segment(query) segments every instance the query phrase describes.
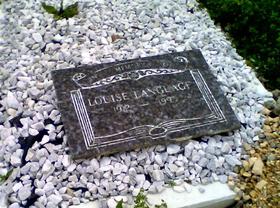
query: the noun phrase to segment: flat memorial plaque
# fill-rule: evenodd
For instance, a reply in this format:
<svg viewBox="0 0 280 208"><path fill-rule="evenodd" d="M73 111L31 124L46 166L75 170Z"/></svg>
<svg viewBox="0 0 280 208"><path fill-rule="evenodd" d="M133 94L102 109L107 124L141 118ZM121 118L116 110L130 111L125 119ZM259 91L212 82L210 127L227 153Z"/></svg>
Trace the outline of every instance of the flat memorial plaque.
<svg viewBox="0 0 280 208"><path fill-rule="evenodd" d="M58 106L62 114L62 118L67 134L70 151L76 159L102 155L160 144L172 143L186 140L206 135L211 135L233 130L240 127L240 124L222 92L216 79L211 73L207 64L199 50L187 51L156 56L90 66L58 70L51 72L58 100Z"/></svg>

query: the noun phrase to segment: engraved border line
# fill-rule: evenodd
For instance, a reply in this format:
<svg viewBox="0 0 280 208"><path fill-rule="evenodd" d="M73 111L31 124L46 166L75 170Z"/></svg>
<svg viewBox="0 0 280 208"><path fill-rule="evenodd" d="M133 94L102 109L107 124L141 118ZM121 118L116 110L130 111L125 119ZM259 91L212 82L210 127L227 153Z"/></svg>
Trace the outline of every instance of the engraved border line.
<svg viewBox="0 0 280 208"><path fill-rule="evenodd" d="M88 115L85 103L84 102L83 96L82 95L79 89L78 92L79 97L78 95L78 97L81 103L83 112L84 112L84 115L87 122L86 123L89 129L88 129L90 134L90 138L91 142L95 143L95 139L94 132L92 127L91 122Z"/></svg>
<svg viewBox="0 0 280 208"><path fill-rule="evenodd" d="M83 130L85 133L86 137L84 138L86 143L87 148L89 146L90 146L91 143L90 134L88 127L87 122L84 118L82 110L81 111L82 107L81 104L80 104L78 99L78 95L75 95L75 101L77 105L77 109L79 113L79 115L78 115L80 119L81 123L83 126Z"/></svg>
<svg viewBox="0 0 280 208"><path fill-rule="evenodd" d="M75 101L77 105L78 108L77 108L80 114L79 115L81 121L84 128L83 128L85 132L87 145L88 147L91 144L90 139L90 133L87 125L87 121L84 119L82 110L81 110L82 108L81 104L80 104L78 99L78 95L75 96Z"/></svg>
<svg viewBox="0 0 280 208"><path fill-rule="evenodd" d="M199 76L195 78L196 79L199 81L197 84L201 92L202 91L203 91L207 98L209 102L209 106L210 104L209 108L212 108L212 111L214 111L216 116L221 117L221 115L216 107L216 103L213 103L213 99L210 98L212 97L208 94L210 94L208 90L207 89L204 85L206 83L203 83L203 79L200 76L201 75L197 73L199 72L194 72L194 76Z"/></svg>
<svg viewBox="0 0 280 208"><path fill-rule="evenodd" d="M191 72L193 77L207 104L210 109L215 112L216 116L221 117L224 119L226 119L225 118L218 105L216 101L208 87L202 76L199 71L198 69L196 72ZM194 74L198 74L198 78L197 75ZM207 98L204 97L206 96Z"/></svg>
<svg viewBox="0 0 280 208"><path fill-rule="evenodd" d="M88 142L87 136L88 136L86 131L84 129L85 127L80 115L80 111L78 109L78 104L75 102L77 102L76 99L76 93L75 95L73 91L73 94L71 91L71 96L72 102L73 102L77 117L79 121L79 123L81 127L82 132L84 139L84 140L87 150L90 145L90 142L88 145L89 140Z"/></svg>
<svg viewBox="0 0 280 208"><path fill-rule="evenodd" d="M213 111L213 107L214 106L210 105L211 101L209 101L209 98L207 92L202 88L201 84L201 80L197 79L195 73L197 73L191 70L190 72L192 77L193 77L193 79L195 82L199 90L202 95L204 100L206 103L208 107L211 111L211 112L215 114L216 117L217 115L217 111L216 113L215 109L215 107Z"/></svg>
<svg viewBox="0 0 280 208"><path fill-rule="evenodd" d="M103 143L99 145L98 144L98 147L106 146L108 145L112 145L123 142L128 141L139 139L138 137L132 136L133 137L129 137L120 139L116 139L112 141L101 142ZM186 127L181 127L179 130L186 130L191 128L195 128L212 124L223 122L223 120L221 119L217 121L216 120L204 123L205 124L196 124ZM167 133L171 133L179 131L178 130L178 129L175 130L171 130ZM91 144L90 147L93 148L97 147L97 146L96 144ZM156 137L152 138L153 140L158 139L163 137L161 135L160 137ZM146 136L146 138L148 137L152 137L150 136Z"/></svg>
<svg viewBox="0 0 280 208"><path fill-rule="evenodd" d="M204 87L206 87L208 92L209 92L211 97L213 101L213 103L214 101L216 105L215 105L218 109L224 119L226 120L225 116L224 116L223 112L220 108L216 100L210 90L208 86L202 76L199 70L198 71L198 72L204 84Z"/></svg>
<svg viewBox="0 0 280 208"><path fill-rule="evenodd" d="M133 78L128 77L122 78L124 77L119 77L121 78L117 80L113 80L114 78L114 77L123 75L124 74L128 72L123 72L125 73L122 73L105 78L91 84L91 86L83 87L82 85L82 89L88 89L95 88L108 85L121 81L128 80L132 80ZM176 72L174 69L165 68L161 68L159 69L151 69L135 70L138 71L149 71L147 70L153 71L154 74L150 74L142 75L135 79L136 80L142 79L142 78L150 76L156 76L163 75L176 74L181 73L186 71L181 70L177 70ZM164 71L169 70L169 72L157 72L160 70ZM110 78L111 80L106 81ZM172 71L173 69L174 71ZM100 84L101 83L103 84Z"/></svg>
<svg viewBox="0 0 280 208"><path fill-rule="evenodd" d="M87 150L91 144L92 146L92 141L94 144L94 136L90 121L88 116L87 111L85 108L85 105L82 100L81 95L79 90L75 90L77 91L71 91L71 97L73 101L75 110L77 114L77 116L79 120L80 125L82 128L82 130Z"/></svg>

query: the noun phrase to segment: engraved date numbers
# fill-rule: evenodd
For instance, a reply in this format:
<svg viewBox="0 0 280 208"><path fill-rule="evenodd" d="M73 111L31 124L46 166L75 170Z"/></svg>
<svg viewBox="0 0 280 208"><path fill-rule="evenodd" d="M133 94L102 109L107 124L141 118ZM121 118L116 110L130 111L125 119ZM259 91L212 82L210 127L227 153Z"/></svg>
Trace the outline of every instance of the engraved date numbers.
<svg viewBox="0 0 280 208"><path fill-rule="evenodd" d="M164 105L168 104L169 102L169 104L176 103L178 102L178 98L177 100L176 96L168 96L166 97L161 97L158 102L159 102L159 104L163 106Z"/></svg>
<svg viewBox="0 0 280 208"><path fill-rule="evenodd" d="M128 104L119 104L113 107L113 108L115 112L120 113L133 113L133 111L130 105Z"/></svg>

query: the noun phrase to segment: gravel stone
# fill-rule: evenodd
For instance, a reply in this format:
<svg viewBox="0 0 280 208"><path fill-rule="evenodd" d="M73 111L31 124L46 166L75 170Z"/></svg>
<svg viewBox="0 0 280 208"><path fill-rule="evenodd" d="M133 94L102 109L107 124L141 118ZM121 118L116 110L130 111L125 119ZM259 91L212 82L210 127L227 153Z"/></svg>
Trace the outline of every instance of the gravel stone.
<svg viewBox="0 0 280 208"><path fill-rule="evenodd" d="M184 174L185 170L184 167L179 167L176 171L176 176L180 176Z"/></svg>
<svg viewBox="0 0 280 208"><path fill-rule="evenodd" d="M221 175L219 176L218 176L221 183L226 183L227 181L227 176L225 175Z"/></svg>
<svg viewBox="0 0 280 208"><path fill-rule="evenodd" d="M141 186L142 186L145 181L145 175L143 174L137 174L135 177L136 183Z"/></svg>
<svg viewBox="0 0 280 208"><path fill-rule="evenodd" d="M63 158L61 162L62 162L63 166L67 168L68 167L70 166L70 159L69 155L63 155Z"/></svg>
<svg viewBox="0 0 280 208"><path fill-rule="evenodd" d="M11 154L11 158L10 161L12 165L17 167L17 166L21 165L21 159L17 154L13 154L12 156Z"/></svg>
<svg viewBox="0 0 280 208"><path fill-rule="evenodd" d="M49 140L50 140L48 135L44 135L40 143L42 145L43 145L49 142Z"/></svg>
<svg viewBox="0 0 280 208"><path fill-rule="evenodd" d="M100 163L100 167L108 166L111 162L111 159L108 157L103 157L102 159L101 157Z"/></svg>
<svg viewBox="0 0 280 208"><path fill-rule="evenodd" d="M55 187L54 186L51 182L47 182L44 186L43 189L45 192L45 193L49 193L53 191Z"/></svg>
<svg viewBox="0 0 280 208"><path fill-rule="evenodd" d="M180 150L180 146L179 145L171 144L167 146L167 153L170 154L175 154L179 152Z"/></svg>
<svg viewBox="0 0 280 208"><path fill-rule="evenodd" d="M164 180L164 175L162 171L160 170L153 170L152 175L152 176L155 181L160 181Z"/></svg>
<svg viewBox="0 0 280 208"><path fill-rule="evenodd" d="M128 176L124 176L123 180L122 181L122 182L127 184L128 183L130 182L130 177Z"/></svg>
<svg viewBox="0 0 280 208"><path fill-rule="evenodd" d="M39 134L38 130L30 128L29 129L28 131L31 136L35 136Z"/></svg>
<svg viewBox="0 0 280 208"><path fill-rule="evenodd" d="M15 184L12 189L13 189L14 192L16 192L22 187L23 187L22 183L20 182L19 182Z"/></svg>
<svg viewBox="0 0 280 208"><path fill-rule="evenodd" d="M196 162L200 160L200 156L197 151L194 150L192 153L192 160L191 158L192 162Z"/></svg>
<svg viewBox="0 0 280 208"><path fill-rule="evenodd" d="M208 159L206 158L201 158L198 163L198 165L202 167L206 167L207 163L208 163Z"/></svg>
<svg viewBox="0 0 280 208"><path fill-rule="evenodd" d="M114 166L113 171L113 175L117 175L121 174L121 173L123 169L123 165L119 163L116 163Z"/></svg>
<svg viewBox="0 0 280 208"><path fill-rule="evenodd" d="M225 158L226 162L230 165L232 166L241 165L240 159L239 161L236 157L235 157L231 155L226 155Z"/></svg>
<svg viewBox="0 0 280 208"><path fill-rule="evenodd" d="M38 42L38 43L43 41L43 39L40 33L33 33L32 36L35 41Z"/></svg>
<svg viewBox="0 0 280 208"><path fill-rule="evenodd" d="M117 202L114 198L110 198L107 202L108 208L116 208L117 204Z"/></svg>
<svg viewBox="0 0 280 208"><path fill-rule="evenodd" d="M227 142L225 143L224 143L221 149L222 152L225 153L229 153L231 149L231 147Z"/></svg>
<svg viewBox="0 0 280 208"><path fill-rule="evenodd" d="M143 188L144 190L148 190L151 185L151 183L149 181L145 180L143 184Z"/></svg>
<svg viewBox="0 0 280 208"><path fill-rule="evenodd" d="M164 164L162 160L161 155L157 154L156 154L154 159L156 163L160 166L164 166L162 165Z"/></svg>
<svg viewBox="0 0 280 208"><path fill-rule="evenodd" d="M174 164L169 164L167 165L170 171L172 172L176 172L178 169L178 167Z"/></svg>
<svg viewBox="0 0 280 208"><path fill-rule="evenodd" d="M184 153L186 157L190 157L194 148L193 142L192 144L191 142L189 143L185 146L185 153Z"/></svg>
<svg viewBox="0 0 280 208"><path fill-rule="evenodd" d="M45 193L46 192L42 189L38 188L36 189L35 190L35 194L40 195L38 196L43 196Z"/></svg>
<svg viewBox="0 0 280 208"><path fill-rule="evenodd" d="M44 123L42 122L37 122L39 123L32 124L31 127L32 128L38 131L40 131L44 129ZM46 136L45 134L44 136Z"/></svg>
<svg viewBox="0 0 280 208"><path fill-rule="evenodd" d="M27 199L31 194L31 188L26 186L21 187L18 191L18 196L21 201L23 201Z"/></svg>
<svg viewBox="0 0 280 208"><path fill-rule="evenodd" d="M73 197L72 200L73 205L79 205L80 203L80 199L76 197Z"/></svg>
<svg viewBox="0 0 280 208"><path fill-rule="evenodd" d="M12 92L8 92L6 99L6 104L8 109L9 108L18 109L20 105L20 104L17 99Z"/></svg>
<svg viewBox="0 0 280 208"><path fill-rule="evenodd" d="M42 168L42 172L44 173L48 173L52 168L52 163L48 160L47 159L44 163L44 164Z"/></svg>
<svg viewBox="0 0 280 208"><path fill-rule="evenodd" d="M262 175L263 169L264 164L263 163L261 158L258 158L254 163L252 170L252 174L253 173L257 175Z"/></svg>
<svg viewBox="0 0 280 208"><path fill-rule="evenodd" d="M57 195L53 194L49 196L48 199L50 201L56 205L60 205L58 204L63 200L61 196L59 195Z"/></svg>
<svg viewBox="0 0 280 208"><path fill-rule="evenodd" d="M68 181L74 182L78 182L78 179L76 175L71 175L70 177L69 175Z"/></svg>
<svg viewBox="0 0 280 208"><path fill-rule="evenodd" d="M19 203L15 203L17 202L13 203L10 205L9 204L9 208L20 208L20 207ZM3 205L3 207L4 207L4 206Z"/></svg>
<svg viewBox="0 0 280 208"><path fill-rule="evenodd" d="M92 159L90 162L90 164L93 168L95 171L99 169L99 163L96 159Z"/></svg>
<svg viewBox="0 0 280 208"><path fill-rule="evenodd" d="M76 165L74 164L70 164L72 165L68 166L67 171L70 172L74 171L76 169Z"/></svg>

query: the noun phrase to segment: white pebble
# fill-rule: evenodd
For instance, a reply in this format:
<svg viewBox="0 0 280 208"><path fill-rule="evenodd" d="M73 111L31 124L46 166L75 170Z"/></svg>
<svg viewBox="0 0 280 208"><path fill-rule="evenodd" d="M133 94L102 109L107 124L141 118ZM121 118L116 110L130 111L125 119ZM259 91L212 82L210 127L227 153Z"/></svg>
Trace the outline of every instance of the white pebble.
<svg viewBox="0 0 280 208"><path fill-rule="evenodd" d="M69 155L64 155L62 161L63 166L67 168L70 164L70 159Z"/></svg>
<svg viewBox="0 0 280 208"><path fill-rule="evenodd" d="M35 136L39 134L38 130L31 128L30 127L28 131L31 136Z"/></svg>
<svg viewBox="0 0 280 208"><path fill-rule="evenodd" d="M180 146L179 145L171 144L167 146L167 150L168 154L175 154L179 152L180 150Z"/></svg>
<svg viewBox="0 0 280 208"><path fill-rule="evenodd" d="M15 184L12 189L13 189L14 192L16 192L22 187L23 187L22 183L20 182L19 182Z"/></svg>
<svg viewBox="0 0 280 208"><path fill-rule="evenodd" d="M6 104L8 109L9 108L18 109L20 105L19 101L18 101L12 92L8 92L6 99Z"/></svg>
<svg viewBox="0 0 280 208"><path fill-rule="evenodd" d="M43 41L43 39L40 33L33 33L32 36L36 43L37 41L38 43Z"/></svg>
<svg viewBox="0 0 280 208"><path fill-rule="evenodd" d="M12 165L17 167L17 166L21 165L21 158L15 153L14 152L11 156L10 161Z"/></svg>
<svg viewBox="0 0 280 208"><path fill-rule="evenodd" d="M76 169L76 165L74 163L70 165L67 169L68 172L71 172L75 170Z"/></svg>
<svg viewBox="0 0 280 208"><path fill-rule="evenodd" d="M18 192L18 196L21 201L23 201L27 199L31 194L31 187L24 186L20 188Z"/></svg>
<svg viewBox="0 0 280 208"><path fill-rule="evenodd" d="M160 181L164 180L164 175L162 171L163 170L153 170L152 175L153 179L156 181Z"/></svg>
<svg viewBox="0 0 280 208"><path fill-rule="evenodd" d="M52 168L52 165L50 161L48 160L46 160L42 168L42 172L44 173L48 173Z"/></svg>
<svg viewBox="0 0 280 208"><path fill-rule="evenodd" d="M41 141L40 142L41 145L43 145L49 142L49 136L48 135L44 135Z"/></svg>

